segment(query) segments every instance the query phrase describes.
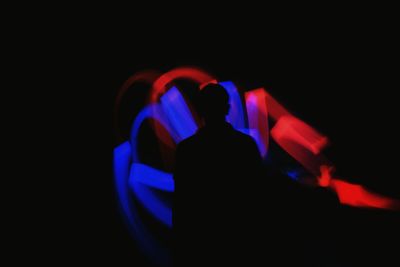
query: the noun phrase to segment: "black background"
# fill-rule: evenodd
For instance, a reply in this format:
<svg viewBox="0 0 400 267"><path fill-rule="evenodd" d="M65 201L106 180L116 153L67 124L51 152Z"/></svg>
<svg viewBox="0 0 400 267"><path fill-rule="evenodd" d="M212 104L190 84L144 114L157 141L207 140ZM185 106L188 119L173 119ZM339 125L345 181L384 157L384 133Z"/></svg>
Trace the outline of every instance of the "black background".
<svg viewBox="0 0 400 267"><path fill-rule="evenodd" d="M44 259L49 262L84 261L88 263L108 261L116 266L131 264L145 267L145 260L136 247L121 219L116 203L112 173L112 150L116 143L113 126L113 104L116 92L129 76L143 69L166 71L178 66L187 65L201 67L221 80L231 80L248 89L263 86L291 111L330 138L331 144L326 153L336 166L338 176L365 185L378 192L393 196L400 196L396 152L399 144L397 138L398 45L393 21L387 16L381 20L365 18L361 19L350 14L352 21L344 21L335 13L323 22L324 16L301 23L296 19L290 23L283 17L273 22L280 27L272 28L267 18L270 14L255 14L250 22L246 16L218 17L213 21L208 17L183 12L174 24L166 24L163 18L151 25L145 20L132 21L120 26L98 24L98 28L90 26L78 30L36 32L25 37L30 40L43 40L31 43L18 41L17 81L26 74L29 79L17 85L26 89L20 97L21 90L15 90L22 115L13 122L21 127L25 166L38 171L37 179L26 178L17 184L28 198L17 202L24 211L18 232L23 233L14 239L17 248L27 247L32 259ZM339 257L343 266L357 266L374 260L382 266L394 261L398 214L374 211L362 211L352 208L339 211L328 226L341 225L341 229L330 228L330 232L340 231L334 244L340 247ZM193 27L189 22L198 22Z"/></svg>
<svg viewBox="0 0 400 267"><path fill-rule="evenodd" d="M292 112L315 127L330 138L331 144L326 153L335 164L337 176L349 181L362 184L375 191L393 197L400 196L397 173L395 169L397 158L391 156L398 145L396 128L396 88L398 83L393 66L396 56L390 32L381 38L371 34L354 37L354 31L332 35L328 34L319 37L300 34L287 39L258 34L247 37L220 35L200 38L188 41L184 36L169 39L175 46L156 45L148 47L135 47L121 53L115 53L113 71L109 73L115 84L111 90L115 92L128 76L143 69L154 69L164 72L179 66L196 66L204 69L221 80L232 80L243 88L250 89L263 86ZM326 246L326 242L336 249L331 255L315 256L317 264L328 266L334 262L348 266L374 262L383 266L393 261L395 236L398 231L396 226L397 213L343 208L334 212L327 226L318 225L313 229L322 241L319 245ZM133 244L126 240L127 233L116 219L117 236L125 242L117 247L118 255L129 258ZM314 201L324 203L317 196ZM310 251L319 250L311 246ZM337 236L332 241L330 235ZM330 233L324 237L325 230ZM122 256L120 249L125 249Z"/></svg>

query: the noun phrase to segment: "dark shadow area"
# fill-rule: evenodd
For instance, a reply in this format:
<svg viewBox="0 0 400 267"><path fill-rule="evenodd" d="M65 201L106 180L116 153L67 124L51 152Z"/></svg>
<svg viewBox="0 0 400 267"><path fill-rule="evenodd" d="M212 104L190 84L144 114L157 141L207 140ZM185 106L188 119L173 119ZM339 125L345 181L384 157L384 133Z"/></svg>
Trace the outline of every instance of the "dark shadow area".
<svg viewBox="0 0 400 267"><path fill-rule="evenodd" d="M259 232L255 232L261 222L262 216L260 212L260 192L257 191L261 173L261 158L255 143L252 138L233 129L231 125L224 120L229 110L228 95L222 85L210 84L199 93L199 109L205 121L205 126L199 130L195 135L181 142L177 147L176 166L174 176L175 184L173 224L175 236L175 256L178 266L206 266L210 264L226 264L243 263L251 260L257 260L257 253L253 244L260 241L261 236Z"/></svg>

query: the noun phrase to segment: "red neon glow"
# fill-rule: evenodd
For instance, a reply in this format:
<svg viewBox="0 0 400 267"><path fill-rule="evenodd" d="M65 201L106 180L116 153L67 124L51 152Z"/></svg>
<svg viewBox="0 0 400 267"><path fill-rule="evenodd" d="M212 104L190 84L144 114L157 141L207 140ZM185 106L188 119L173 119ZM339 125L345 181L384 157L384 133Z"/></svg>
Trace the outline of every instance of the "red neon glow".
<svg viewBox="0 0 400 267"><path fill-rule="evenodd" d="M199 89L202 90L206 85L211 84L216 84L219 82L215 79L213 80L211 80L211 81L200 84Z"/></svg>
<svg viewBox="0 0 400 267"><path fill-rule="evenodd" d="M332 173L334 170L334 166L330 165L324 157L320 153L323 148L327 145L328 140L308 125L294 117L290 116L282 116L271 131L271 135L278 144L287 152L304 166L310 172L317 177L317 185L331 189L337 194L341 204L358 207L362 207L398 210L400 209L400 201L383 196L365 189L363 186L332 178Z"/></svg>
<svg viewBox="0 0 400 267"><path fill-rule="evenodd" d="M332 166L322 165L320 168L320 172L321 172L320 176L318 178L318 182L319 186L324 187L329 187L331 183L332 178L331 175L332 171L333 173L334 167Z"/></svg>
<svg viewBox="0 0 400 267"><path fill-rule="evenodd" d="M186 79L191 80L199 84L210 83L216 79L210 75L206 72L198 68L190 67L180 67L182 68L177 68L170 71L162 75L154 82L152 90L150 94L150 102L155 103L158 99L158 97L164 93L167 88L167 85L177 79Z"/></svg>
<svg viewBox="0 0 400 267"><path fill-rule="evenodd" d="M282 148L298 161L310 172L317 177L320 175L320 168L321 164L326 164L327 160L320 153L323 148L327 145L328 140L307 124L292 116L282 116L275 125L271 131L271 136Z"/></svg>
<svg viewBox="0 0 400 267"><path fill-rule="evenodd" d="M283 116L287 116L291 115L289 111L285 108L277 101L267 92L265 92L266 96L266 100L269 111L269 115L275 120L277 120Z"/></svg>
<svg viewBox="0 0 400 267"><path fill-rule="evenodd" d="M338 196L340 203L347 205L359 207L377 208L395 210L400 210L400 201L396 199L392 199L388 197L377 194L369 191L360 185L354 184L349 183L345 181L336 179L332 179L330 186L330 188L334 190Z"/></svg>
<svg viewBox="0 0 400 267"><path fill-rule="evenodd" d="M327 145L328 139L320 134L315 130L311 127L302 121L292 116L282 116L275 125L271 132L275 139L290 139L303 146L316 155L320 153L323 148Z"/></svg>
<svg viewBox="0 0 400 267"><path fill-rule="evenodd" d="M334 191L337 195L341 204L358 207L371 208L376 208L385 209L396 210L400 209L400 200L392 199L388 197L377 194L368 190L364 187L360 185L347 182L336 178L332 178L332 174L334 170L334 166L321 165L321 176L317 178L320 186L329 188Z"/></svg>
<svg viewBox="0 0 400 267"><path fill-rule="evenodd" d="M156 71L150 70L146 70L148 71L142 71L135 74L131 76L127 79L119 90L116 97L115 101L114 116L114 122L117 136L121 139L120 132L120 130L118 126L118 119L117 121L118 116L119 106L121 102L122 98L128 90L130 88L136 83L139 82L144 82L150 85L152 85L155 80L160 76L160 73Z"/></svg>
<svg viewBox="0 0 400 267"><path fill-rule="evenodd" d="M245 93L245 97L246 107L248 114L248 123L250 129L258 129L259 133L261 137L261 141L263 145L263 149L264 150L260 151L263 157L267 154L269 145L269 134L268 119L267 98L267 94L263 88L252 90Z"/></svg>
<svg viewBox="0 0 400 267"><path fill-rule="evenodd" d="M332 174L335 168L324 156L321 152L328 144L328 138L322 135L313 128L304 122L291 115L289 111L262 88L245 92L245 98L248 117L249 128L258 130L260 135L262 144L265 149L260 152L264 155L267 153L269 142L269 130L268 119L269 115L276 122L270 133L272 137L278 145L301 164L316 178L315 183L316 185L327 188L334 191L338 196L340 203L351 206L400 210L400 200L389 198L370 191L360 185L350 183L336 178L332 178ZM116 98L115 113L117 119L118 107L123 96L126 92L135 82L142 81L153 84L149 99L150 103L156 103L161 95L164 94L174 80L179 79L187 79L195 82L199 84L200 90L209 83L216 83L217 80L204 71L197 68L189 67L180 67L172 70L160 76L157 72L151 71L146 71L138 73L130 77L124 84L118 93ZM155 122L152 125L158 138L168 147L174 148L175 144L170 135L159 123ZM164 158L169 158L170 150L168 151L164 148L162 152ZM196 119L196 115L188 102L188 107L192 110L192 114ZM118 131L118 126L114 128ZM198 124L200 120L196 120Z"/></svg>
<svg viewBox="0 0 400 267"><path fill-rule="evenodd" d="M165 73L158 78L153 84L152 89L150 93L150 103L156 103L159 99L167 90L173 81L177 79L185 79L193 81L199 84L204 84L209 83L215 81L215 78L210 75L206 72L198 68L190 67L180 67ZM161 125L157 123L153 123L152 125L155 132L158 138L169 147L173 146L171 136L167 133L165 131ZM171 157L169 151L164 148L161 148L161 152L164 162L169 162ZM189 104L188 107L193 111ZM194 117L196 118L196 114Z"/></svg>

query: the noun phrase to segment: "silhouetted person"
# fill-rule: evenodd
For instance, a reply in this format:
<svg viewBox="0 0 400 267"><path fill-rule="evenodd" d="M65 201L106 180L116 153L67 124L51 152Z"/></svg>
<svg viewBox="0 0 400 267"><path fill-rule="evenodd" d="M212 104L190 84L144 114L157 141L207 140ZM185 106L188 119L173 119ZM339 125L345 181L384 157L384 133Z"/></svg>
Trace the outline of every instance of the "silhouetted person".
<svg viewBox="0 0 400 267"><path fill-rule="evenodd" d="M217 266L229 266L237 262L241 266L245 266L244 261L248 262L255 258L257 243L257 218L253 215L260 214L259 200L259 177L261 166L261 157L255 142L251 137L236 130L227 122L225 118L229 111L229 96L222 86L215 84L209 84L199 92L198 109L205 124L196 134L178 144L176 158L176 166L174 174L175 190L173 222L176 245L175 250L175 258L179 266L212 266L216 264L230 264Z"/></svg>

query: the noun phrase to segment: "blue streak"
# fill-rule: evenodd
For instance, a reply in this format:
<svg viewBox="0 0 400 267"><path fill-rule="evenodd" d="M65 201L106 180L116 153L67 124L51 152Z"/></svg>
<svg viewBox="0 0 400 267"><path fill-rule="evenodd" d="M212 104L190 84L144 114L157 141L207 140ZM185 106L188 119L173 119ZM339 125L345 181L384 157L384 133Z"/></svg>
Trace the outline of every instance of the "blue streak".
<svg viewBox="0 0 400 267"><path fill-rule="evenodd" d="M233 82L229 81L224 81L226 82L220 82L219 84L225 88L229 96L230 100L229 105L230 103L230 109L229 113L227 117L227 121L230 122L235 129L240 129L245 127L244 113L241 98L236 87Z"/></svg>
<svg viewBox="0 0 400 267"><path fill-rule="evenodd" d="M131 169L130 179L132 179L145 185L153 188L168 192L174 192L174 182L172 174L158 170L149 166L145 164L137 163L133 163Z"/></svg>
<svg viewBox="0 0 400 267"><path fill-rule="evenodd" d="M165 93L161 98L161 105L163 110L167 116L167 118L175 132L178 138L178 142L192 135L197 131L198 127L192 116L191 112L186 103L186 102L180 92L176 87L173 87Z"/></svg>
<svg viewBox="0 0 400 267"><path fill-rule="evenodd" d="M137 150L137 139L141 125L147 119L154 119L158 121L171 135L175 142L178 142L180 139L174 132L170 126L168 120L163 115L160 105L156 104L151 104L153 105L146 106L137 116L133 124L131 129L130 140L132 148L132 162L139 162L139 158Z"/></svg>
<svg viewBox="0 0 400 267"><path fill-rule="evenodd" d="M129 230L135 238L141 248L149 257L153 261L160 266L171 261L170 256L167 249L160 244L146 227L141 220L134 204L131 200L128 183L129 179L129 171L131 159L131 146L129 142L125 142L114 149L114 173L116 189L122 213Z"/></svg>
<svg viewBox="0 0 400 267"><path fill-rule="evenodd" d="M159 198L157 196L151 189L144 185L134 179L131 179L130 182L131 187L135 195L145 208L150 213L158 220L172 229L172 211L171 207L169 207Z"/></svg>

